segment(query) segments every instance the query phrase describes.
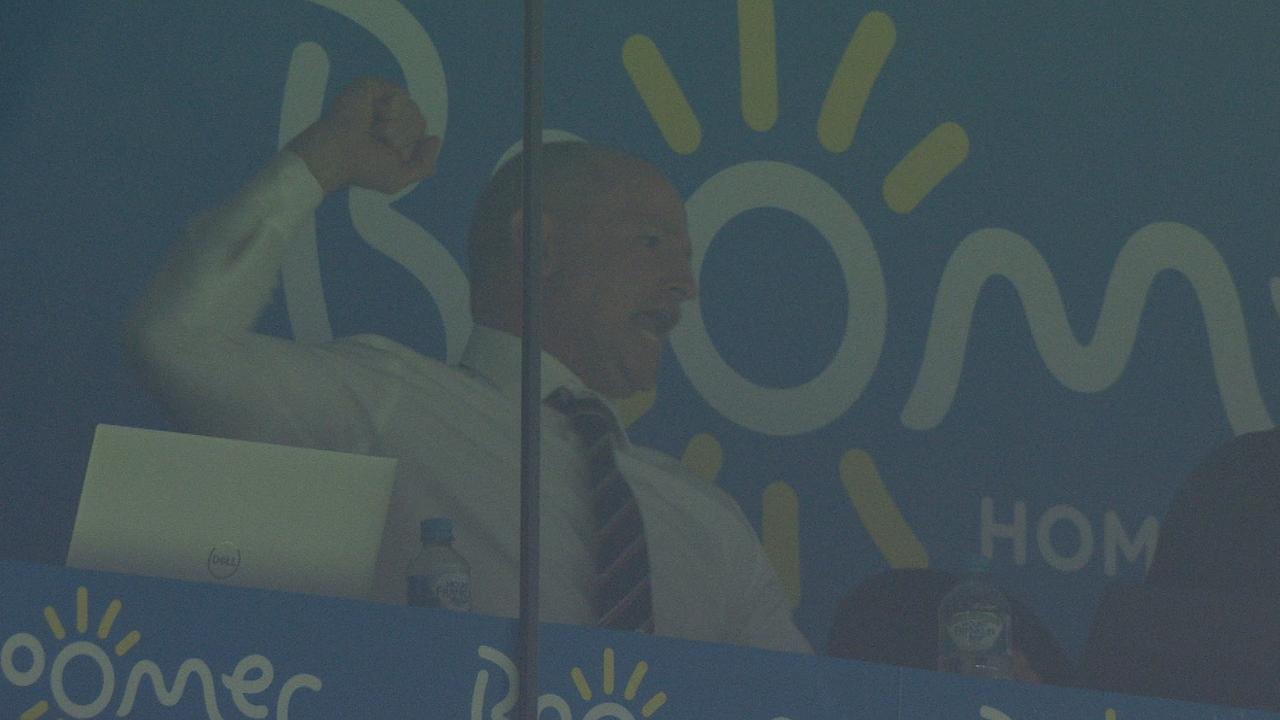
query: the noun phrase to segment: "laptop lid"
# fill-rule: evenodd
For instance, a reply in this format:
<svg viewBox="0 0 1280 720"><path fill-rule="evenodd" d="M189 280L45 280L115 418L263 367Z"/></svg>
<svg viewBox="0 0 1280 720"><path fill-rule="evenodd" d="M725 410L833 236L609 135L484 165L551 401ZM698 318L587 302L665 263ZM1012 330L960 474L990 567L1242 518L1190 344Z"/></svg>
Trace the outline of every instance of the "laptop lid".
<svg viewBox="0 0 1280 720"><path fill-rule="evenodd" d="M101 424L96 429L66 563L72 567L364 599L369 596L397 463L392 459Z"/></svg>
<svg viewBox="0 0 1280 720"><path fill-rule="evenodd" d="M1088 688L1244 707L1280 710L1280 599L1248 594L1229 594L1212 591L1117 584L1108 588L1096 611L1082 663Z"/></svg>

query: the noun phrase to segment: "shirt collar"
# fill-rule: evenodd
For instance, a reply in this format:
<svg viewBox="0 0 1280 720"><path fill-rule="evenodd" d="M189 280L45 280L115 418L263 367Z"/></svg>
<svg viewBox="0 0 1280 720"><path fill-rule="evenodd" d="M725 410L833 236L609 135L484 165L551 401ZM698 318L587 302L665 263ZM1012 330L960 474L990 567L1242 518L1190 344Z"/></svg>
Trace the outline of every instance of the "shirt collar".
<svg viewBox="0 0 1280 720"><path fill-rule="evenodd" d="M492 384L502 395L517 401L521 396L521 375L522 347L521 338L510 333L475 323L459 364L472 371ZM617 410L609 399L589 389L576 374L551 354L543 351L541 355L541 391L544 400L561 386L567 388L578 398L590 396L599 399L612 415L618 428L623 427Z"/></svg>

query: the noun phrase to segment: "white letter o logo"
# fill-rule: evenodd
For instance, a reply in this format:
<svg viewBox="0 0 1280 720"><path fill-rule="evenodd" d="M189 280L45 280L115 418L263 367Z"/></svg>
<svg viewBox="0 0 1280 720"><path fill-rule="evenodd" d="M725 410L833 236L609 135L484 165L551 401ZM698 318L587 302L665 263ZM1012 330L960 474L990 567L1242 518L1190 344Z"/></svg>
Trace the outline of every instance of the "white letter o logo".
<svg viewBox="0 0 1280 720"><path fill-rule="evenodd" d="M114 691L115 679L114 669L105 652L95 644L83 641L69 644L59 652L52 663L50 680L52 693L55 701L61 711L73 718L82 719L95 717L106 709ZM97 697L90 704L81 704L73 702L67 695L63 680L63 675L67 664L76 657L86 657L98 664L102 677L102 687Z"/></svg>
<svg viewBox="0 0 1280 720"><path fill-rule="evenodd" d="M696 302L687 306L686 317L671 334L671 345L689 379L706 401L725 417L753 431L776 436L796 435L815 430L837 419L855 403L869 381L882 352L887 322L886 286L874 244L853 208L825 181L791 164L758 160L726 168L703 183L686 202L693 253L693 271L697 277L708 248L716 233L732 218L754 208L777 208L793 213L810 223L826 239L839 262L849 298L845 333L832 361L815 379L791 388L764 388L744 378L723 361L711 341Z"/></svg>

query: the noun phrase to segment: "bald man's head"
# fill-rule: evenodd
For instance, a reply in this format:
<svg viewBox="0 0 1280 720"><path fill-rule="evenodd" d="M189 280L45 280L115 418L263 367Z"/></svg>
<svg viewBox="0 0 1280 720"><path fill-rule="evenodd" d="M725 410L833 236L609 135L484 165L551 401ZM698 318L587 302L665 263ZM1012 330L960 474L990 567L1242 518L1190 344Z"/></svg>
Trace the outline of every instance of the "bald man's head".
<svg viewBox="0 0 1280 720"><path fill-rule="evenodd" d="M522 191L523 154L517 154L501 165L481 194L476 206L468 238L472 314L479 320L493 319L495 315L506 315L519 306L519 262L521 226L515 221L522 213L523 200ZM543 213L561 224L572 224L576 218L601 201L618 183L621 177L652 165L637 156L609 146L575 141L546 142L542 147Z"/></svg>
<svg viewBox="0 0 1280 720"><path fill-rule="evenodd" d="M577 142L560 142L543 145L543 348L564 363L596 391L615 398L654 386L662 344L680 316L679 304L697 295L690 267L690 247L682 197L655 166L633 155L610 147ZM521 335L522 165L519 155L498 170L479 201L469 239L472 313L478 323Z"/></svg>

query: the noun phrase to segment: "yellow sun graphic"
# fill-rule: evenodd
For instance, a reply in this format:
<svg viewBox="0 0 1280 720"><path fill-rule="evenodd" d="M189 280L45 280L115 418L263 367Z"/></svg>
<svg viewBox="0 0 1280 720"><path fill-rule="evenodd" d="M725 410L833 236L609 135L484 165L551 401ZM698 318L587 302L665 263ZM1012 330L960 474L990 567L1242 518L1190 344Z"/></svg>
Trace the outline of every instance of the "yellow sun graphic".
<svg viewBox="0 0 1280 720"><path fill-rule="evenodd" d="M76 590L75 607L75 632L81 637L89 632L89 599L87 587L81 586ZM106 641L122 608L120 599L113 599L106 607L96 627L95 637L99 641ZM54 640L67 641L68 633L56 609L52 605L43 609L43 615ZM138 630L133 630L121 637L111 648L117 657L122 657L132 649L142 637ZM107 661L105 652L98 642L74 639L68 646L84 646L77 654L95 658L100 656L103 664ZM50 701L42 699L25 710L18 716L19 720L34 720L45 717L51 708ZM79 706L68 698L58 697L55 689L55 701L60 707ZM109 698L109 693L105 687L103 692L91 706L105 705ZM90 716L97 713L91 711Z"/></svg>
<svg viewBox="0 0 1280 720"><path fill-rule="evenodd" d="M603 652L601 674L600 696L611 697L615 694L615 654L613 648L605 648ZM649 665L644 661L640 661L635 666L623 690L622 697L628 701L635 701ZM634 718L632 712L619 703L609 701L598 704L592 708L586 717ZM579 695L583 701L592 701L596 696L582 669L578 667L573 667L570 674ZM660 691L653 695L641 706L640 715L648 719L666 704L668 698L665 692Z"/></svg>
<svg viewBox="0 0 1280 720"><path fill-rule="evenodd" d="M896 28L889 15L878 11L867 14L858 25L835 71L818 117L817 134L821 145L831 153L843 153L852 145L864 108L882 68L896 41ZM635 87L669 147L680 155L696 152L702 141L701 123L654 40L640 33L627 39L622 50L623 63ZM774 4L772 0L739 0L738 7L742 113L748 127L761 132L771 129L778 117L777 55ZM909 213L968 156L969 140L963 128L954 122L942 123L910 149L887 175L881 188L886 205L899 214Z"/></svg>
<svg viewBox="0 0 1280 720"><path fill-rule="evenodd" d="M831 154L845 153L851 147L873 87L898 38L894 22L885 12L873 11L861 18L832 76L817 119L816 132L820 145ZM638 33L624 41L621 60L637 92L669 148L682 156L696 152L703 140L701 121L654 39ZM866 450L849 450L839 462L838 475L854 508L873 541L892 567L928 567L927 551L907 523ZM741 109L745 124L757 133L774 128L779 114L776 26L774 0L738 0L738 21ZM969 154L969 137L956 122L943 122L909 149L886 175L880 188L885 204L897 214L910 214ZM793 486L778 480L764 488L762 500L762 544L794 607L800 600L799 502ZM713 483L723 462L723 450L717 438L703 432L690 439L681 461L703 479ZM653 406L656 396L651 392L622 401L620 411L629 425Z"/></svg>

